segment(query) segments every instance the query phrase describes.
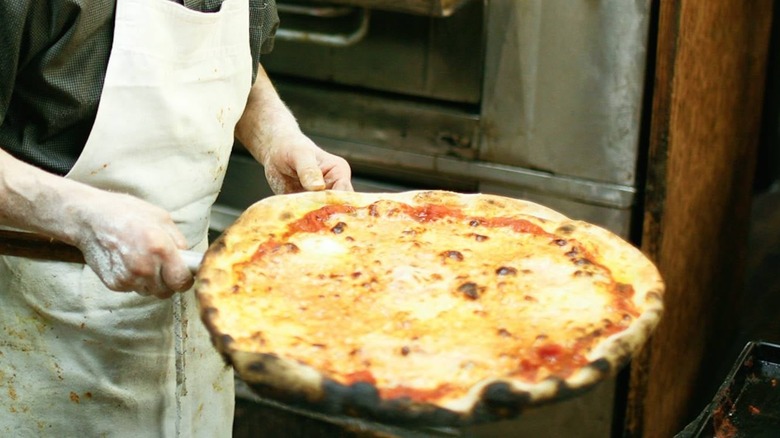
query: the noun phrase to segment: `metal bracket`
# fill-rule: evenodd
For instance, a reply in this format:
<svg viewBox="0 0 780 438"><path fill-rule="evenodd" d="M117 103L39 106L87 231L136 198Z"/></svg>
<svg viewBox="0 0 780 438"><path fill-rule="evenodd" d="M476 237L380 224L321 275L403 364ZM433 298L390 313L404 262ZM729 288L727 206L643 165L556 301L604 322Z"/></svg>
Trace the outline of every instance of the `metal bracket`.
<svg viewBox="0 0 780 438"><path fill-rule="evenodd" d="M277 8L279 12L312 17L319 19L330 19L346 17L351 14L357 14L358 22L355 28L343 33L327 33L281 27L276 31L276 38L280 40L309 43L333 47L345 47L350 46L364 39L368 32L370 15L370 9L362 8L338 6L323 6L319 7L284 4L279 4Z"/></svg>

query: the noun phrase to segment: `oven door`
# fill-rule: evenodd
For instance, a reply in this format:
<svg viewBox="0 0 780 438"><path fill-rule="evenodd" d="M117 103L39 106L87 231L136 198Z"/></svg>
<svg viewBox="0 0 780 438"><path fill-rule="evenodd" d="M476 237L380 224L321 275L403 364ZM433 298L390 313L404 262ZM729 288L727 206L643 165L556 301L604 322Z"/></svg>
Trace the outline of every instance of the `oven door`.
<svg viewBox="0 0 780 438"><path fill-rule="evenodd" d="M445 18L402 13L364 7L338 5L334 2L277 0L281 24L276 37L274 50L262 59L264 67L276 79L300 79L348 87L357 87L365 91L388 93L452 103L478 105L481 99L482 75L484 59L484 4L479 1L459 2L460 7L457 12ZM388 9L401 9L402 4L417 5L422 9L423 5L440 2L422 1L377 1L344 0L343 2L367 5L372 4L397 5Z"/></svg>

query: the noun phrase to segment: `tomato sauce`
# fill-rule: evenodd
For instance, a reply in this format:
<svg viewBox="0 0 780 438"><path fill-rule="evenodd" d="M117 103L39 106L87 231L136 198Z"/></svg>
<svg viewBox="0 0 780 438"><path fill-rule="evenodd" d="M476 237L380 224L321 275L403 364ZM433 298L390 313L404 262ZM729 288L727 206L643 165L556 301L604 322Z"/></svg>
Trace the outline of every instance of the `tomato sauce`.
<svg viewBox="0 0 780 438"><path fill-rule="evenodd" d="M329 229L326 223L334 214L349 214L354 212L357 208L347 205L328 205L316 210L311 211L298 220L288 225L288 230L285 236L287 237L300 232L315 233L327 228Z"/></svg>
<svg viewBox="0 0 780 438"><path fill-rule="evenodd" d="M613 316L597 331L575 340L568 346L550 342L538 346L530 347L528 351L517 351L512 354L520 359L511 375L533 383L549 375L565 378L588 363L587 353L598 340L624 330L639 313L633 302L634 290L632 286L612 280L606 287L611 295ZM547 232L540 226L526 219L514 217L504 217L488 218L476 216L467 216L457 209L439 205L413 206L396 202L384 213L390 217L402 214L422 224L447 219L467 222L470 227L506 228L515 232L550 238L550 244L561 247L570 261L586 270L598 270L611 276L610 270L597 262L597 258L585 246L573 239L569 239ZM289 224L281 242L297 233L315 233L329 231L340 235L346 225L342 221L334 225L334 216L344 214L358 216L359 210L365 210L368 216L379 217L381 204L375 203L365 207L355 207L347 205L329 205L307 213L301 218ZM435 400L458 389L448 384L444 384L432 389L418 389L400 386L380 390L383 398L409 397L414 400ZM285 245L272 238L260 245L249 264L280 250ZM368 369L343 376L345 385L360 382L376 384L376 379ZM547 371L545 375L538 375L543 370ZM236 271L242 273L243 268Z"/></svg>
<svg viewBox="0 0 780 438"><path fill-rule="evenodd" d="M377 382L375 378L371 372L367 370L363 370L351 373L344 376L344 382L342 383L349 385L354 383L363 382L373 384L375 385Z"/></svg>
<svg viewBox="0 0 780 438"><path fill-rule="evenodd" d="M463 218L462 213L449 207L438 205L430 205L413 207L406 204L401 204L401 210L406 214L415 220L421 223L425 223L447 218L452 218L459 219Z"/></svg>
<svg viewBox="0 0 780 438"><path fill-rule="evenodd" d="M543 236L555 237L554 235L547 232L537 225L532 223L529 220L507 217L499 217L497 218L492 218L488 219L484 218L479 218L478 220L481 225L495 228L504 227L509 228L516 232L534 234L534 235Z"/></svg>
<svg viewBox="0 0 780 438"><path fill-rule="evenodd" d="M242 267L249 266L270 254L278 251L285 246L285 245L276 241L272 239L262 243L257 249L250 260L247 262L237 265Z"/></svg>
<svg viewBox="0 0 780 438"><path fill-rule="evenodd" d="M378 216L376 203L366 207L358 208L347 205L328 205L308 213L298 220L288 225L287 237L296 233L302 232L315 233L325 229L330 229L327 223L334 214L353 214L360 209L368 210L370 216ZM391 215L400 212L421 223L426 223L449 218L460 220L467 219L462 212L448 206L436 205L412 206L405 204L397 204L396 208L391 211ZM506 227L520 233L528 233L536 235L555 237L554 235L546 232L539 226L527 220L509 217L488 218L480 217L469 217L469 221L472 226L478 225L496 228Z"/></svg>
<svg viewBox="0 0 780 438"><path fill-rule="evenodd" d="M584 350L578 341L573 348L567 348L559 344L551 343L544 344L533 348L530 352L518 355L521 359L517 370L514 374L526 381L533 382L538 380L540 376L538 376L540 369L546 369L552 375L562 378L566 378L574 371L581 368L588 363L588 359L583 355Z"/></svg>

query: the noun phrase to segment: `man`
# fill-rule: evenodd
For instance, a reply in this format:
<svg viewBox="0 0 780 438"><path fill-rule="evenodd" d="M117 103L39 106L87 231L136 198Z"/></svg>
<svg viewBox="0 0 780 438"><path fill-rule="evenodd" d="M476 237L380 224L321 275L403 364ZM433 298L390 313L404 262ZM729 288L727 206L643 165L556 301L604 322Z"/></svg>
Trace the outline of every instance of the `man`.
<svg viewBox="0 0 780 438"><path fill-rule="evenodd" d="M320 149L303 135L258 62L260 54L269 50L278 19L273 1L263 0L155 0L20 0L0 5L0 225L35 231L77 246L84 254L88 266L0 257L0 430L2 436L230 436L233 405L232 371L217 356L199 319L196 302L190 288L193 281L177 249L205 250L209 210L219 192L234 136L264 165L269 184L276 193L328 189L351 190L349 165L342 159Z"/></svg>

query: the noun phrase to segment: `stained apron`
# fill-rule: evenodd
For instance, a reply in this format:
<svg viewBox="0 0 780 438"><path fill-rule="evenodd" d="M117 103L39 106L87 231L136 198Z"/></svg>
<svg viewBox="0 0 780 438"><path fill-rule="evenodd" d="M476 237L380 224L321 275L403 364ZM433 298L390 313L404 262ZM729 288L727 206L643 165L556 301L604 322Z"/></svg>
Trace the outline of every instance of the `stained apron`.
<svg viewBox="0 0 780 438"><path fill-rule="evenodd" d="M218 437L231 435L234 401L233 376L211 344L200 319L192 290L167 300L108 290L88 266L2 257L0 265L0 436L59 436ZM209 211L221 187L233 141L234 127L244 108L251 84L248 0L225 0L219 12L200 13L167 0L118 0L114 40L96 120L84 150L68 177L106 190L132 194L168 210L193 249L205 248Z"/></svg>

